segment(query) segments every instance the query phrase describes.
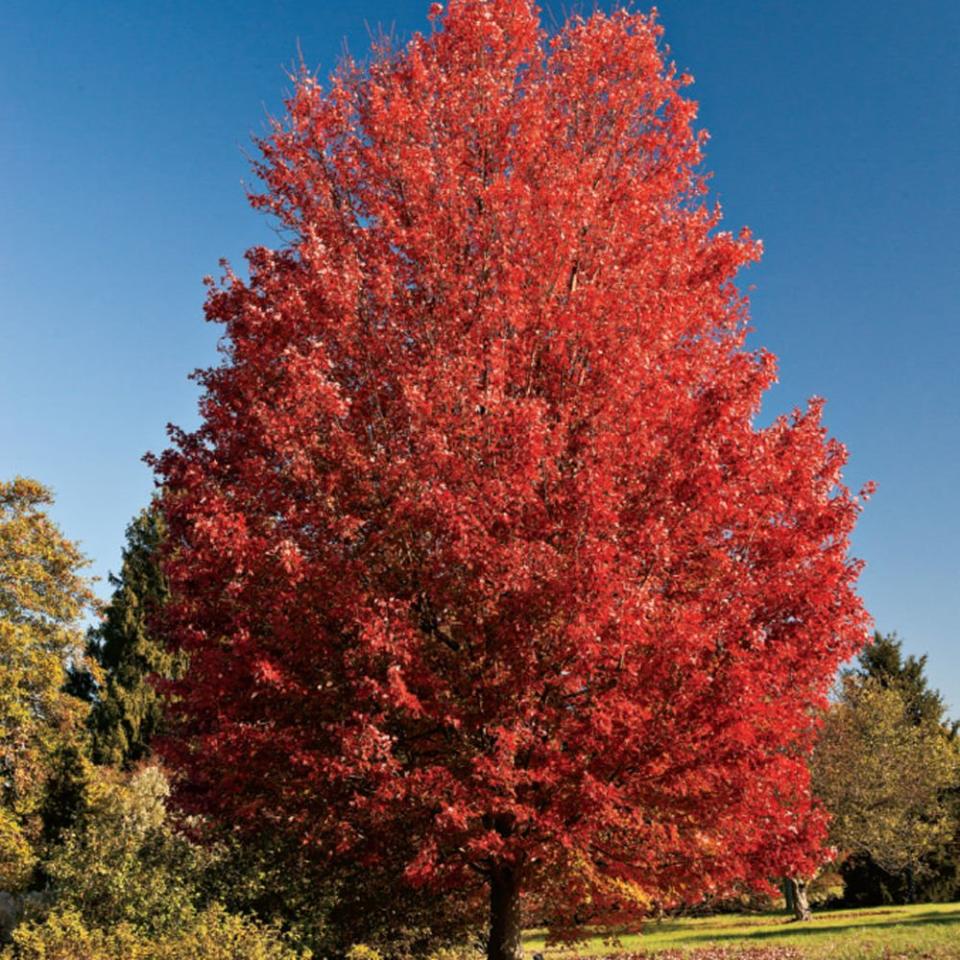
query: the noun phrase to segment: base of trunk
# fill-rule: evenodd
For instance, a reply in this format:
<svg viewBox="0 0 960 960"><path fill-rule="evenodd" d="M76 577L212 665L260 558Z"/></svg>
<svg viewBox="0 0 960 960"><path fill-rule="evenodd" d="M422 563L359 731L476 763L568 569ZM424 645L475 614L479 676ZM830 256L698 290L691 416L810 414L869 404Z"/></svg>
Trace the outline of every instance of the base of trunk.
<svg viewBox="0 0 960 960"><path fill-rule="evenodd" d="M487 960L522 960L522 927L519 883L515 871L510 868L505 867L497 869L490 877L490 924L487 948Z"/></svg>
<svg viewBox="0 0 960 960"><path fill-rule="evenodd" d="M805 881L790 877L785 879L785 891L787 908L792 914L795 921L810 921L812 915L807 894L807 885Z"/></svg>

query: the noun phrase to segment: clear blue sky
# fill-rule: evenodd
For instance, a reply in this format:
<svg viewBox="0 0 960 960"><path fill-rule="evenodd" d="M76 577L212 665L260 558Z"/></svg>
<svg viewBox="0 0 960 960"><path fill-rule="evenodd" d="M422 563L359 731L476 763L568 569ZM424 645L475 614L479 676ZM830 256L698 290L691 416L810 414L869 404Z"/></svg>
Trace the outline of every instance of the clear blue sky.
<svg viewBox="0 0 960 960"><path fill-rule="evenodd" d="M195 424L195 393L187 371L213 362L216 331L201 320L202 275L215 272L221 255L238 262L246 246L275 239L266 222L244 204L249 139L278 108L298 46L308 64L328 73L345 42L355 54L367 48L367 26L394 25L401 37L426 26L427 0L172 2L168 0L5 0L0 45L0 475L29 474L55 487L55 515L67 533L81 541L99 576L117 568L125 523L149 499L152 479L140 456L164 446L164 423ZM748 223L766 244L765 261L753 271L755 341L780 355L782 380L767 398L768 415L788 409L813 393L827 397L827 424L852 451L848 479L856 487L870 477L880 484L856 535L855 552L868 562L861 589L880 629L900 631L908 651L929 654L929 675L960 715L960 376L958 221L960 217L960 5L954 0L663 0L660 9L675 60L694 74L703 123L712 133L708 162L731 229Z"/></svg>

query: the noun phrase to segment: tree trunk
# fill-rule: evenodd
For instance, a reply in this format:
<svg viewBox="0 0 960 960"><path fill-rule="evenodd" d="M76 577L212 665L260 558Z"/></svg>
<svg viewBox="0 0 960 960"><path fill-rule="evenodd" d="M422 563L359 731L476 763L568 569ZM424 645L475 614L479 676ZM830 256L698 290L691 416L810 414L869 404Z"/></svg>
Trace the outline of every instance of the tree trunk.
<svg viewBox="0 0 960 960"><path fill-rule="evenodd" d="M784 877L782 881L785 903L786 912L792 915L794 911L794 905L793 890L790 879L788 877Z"/></svg>
<svg viewBox="0 0 960 960"><path fill-rule="evenodd" d="M805 881L791 877L786 880L789 893L787 900L791 905L794 919L798 921L809 921L812 917L808 899Z"/></svg>
<svg viewBox="0 0 960 960"><path fill-rule="evenodd" d="M507 866L494 870L490 880L490 923L487 950L487 960L522 960L521 936L522 932L519 883L515 871Z"/></svg>
<svg viewBox="0 0 960 960"><path fill-rule="evenodd" d="M907 886L907 891L906 896L908 905L916 902L916 888L914 871L912 866L907 868L906 872Z"/></svg>

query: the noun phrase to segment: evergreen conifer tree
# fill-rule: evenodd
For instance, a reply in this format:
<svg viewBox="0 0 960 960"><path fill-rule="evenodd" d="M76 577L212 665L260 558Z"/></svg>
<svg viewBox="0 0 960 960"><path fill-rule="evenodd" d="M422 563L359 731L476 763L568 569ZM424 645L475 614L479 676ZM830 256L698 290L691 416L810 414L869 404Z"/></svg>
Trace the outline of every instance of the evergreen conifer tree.
<svg viewBox="0 0 960 960"><path fill-rule="evenodd" d="M120 574L109 578L114 591L101 624L89 632L87 654L102 669L102 676L95 685L74 679L73 689L93 688L93 704L89 720L92 736L93 759L98 763L128 766L150 755L150 741L160 726L162 710L160 699L150 680L151 675L172 676L176 660L157 638L151 627L152 616L164 605L168 595L167 585L158 563L157 548L164 538L165 528L162 516L153 506L142 511L128 526Z"/></svg>
<svg viewBox="0 0 960 960"><path fill-rule="evenodd" d="M904 699L908 714L915 723L932 722L945 724L946 706L939 692L929 687L925 671L928 656L903 655L902 642L895 632L884 635L876 631L872 641L859 655L856 668L850 672L863 679L872 678L885 687L895 687Z"/></svg>

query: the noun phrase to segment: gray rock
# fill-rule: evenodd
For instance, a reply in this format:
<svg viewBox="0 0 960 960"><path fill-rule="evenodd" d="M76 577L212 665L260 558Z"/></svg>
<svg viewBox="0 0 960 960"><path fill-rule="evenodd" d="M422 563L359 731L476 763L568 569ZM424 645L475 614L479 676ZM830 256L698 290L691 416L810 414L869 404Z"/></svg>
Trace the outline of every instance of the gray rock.
<svg viewBox="0 0 960 960"><path fill-rule="evenodd" d="M9 942L15 927L23 916L24 906L23 897L4 891L0 891L0 944Z"/></svg>

